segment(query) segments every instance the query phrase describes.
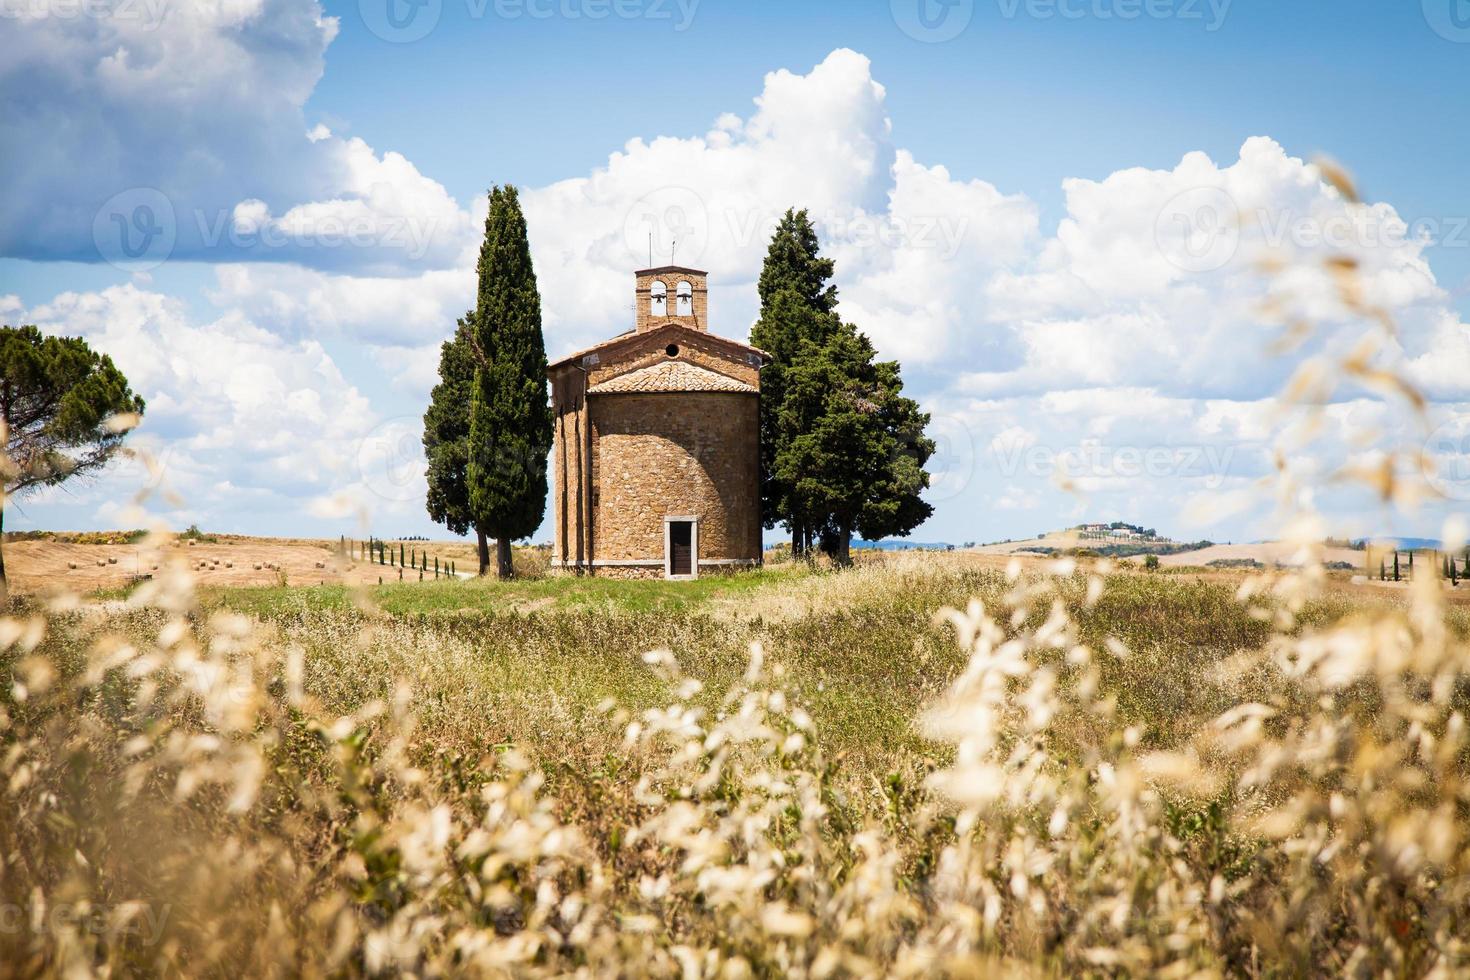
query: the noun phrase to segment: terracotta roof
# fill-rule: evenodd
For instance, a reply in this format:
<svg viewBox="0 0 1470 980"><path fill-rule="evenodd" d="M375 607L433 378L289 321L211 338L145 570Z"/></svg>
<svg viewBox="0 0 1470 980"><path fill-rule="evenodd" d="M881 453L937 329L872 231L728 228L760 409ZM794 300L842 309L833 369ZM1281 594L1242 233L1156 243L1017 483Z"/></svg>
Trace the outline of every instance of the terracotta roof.
<svg viewBox="0 0 1470 980"><path fill-rule="evenodd" d="M587 348L572 353L550 363L548 369L554 369L568 363L580 360L589 354L600 353L629 342L636 342L660 332L677 333L687 333L705 341L712 341L717 346L724 346L728 349L758 354L766 364L771 361L771 356L761 349L727 337L700 330L675 322L670 322L641 333L630 330Z"/></svg>
<svg viewBox="0 0 1470 980"><path fill-rule="evenodd" d="M588 388L588 394L623 393L682 392L682 391L756 393L755 387L735 379L683 361L665 361L622 374Z"/></svg>

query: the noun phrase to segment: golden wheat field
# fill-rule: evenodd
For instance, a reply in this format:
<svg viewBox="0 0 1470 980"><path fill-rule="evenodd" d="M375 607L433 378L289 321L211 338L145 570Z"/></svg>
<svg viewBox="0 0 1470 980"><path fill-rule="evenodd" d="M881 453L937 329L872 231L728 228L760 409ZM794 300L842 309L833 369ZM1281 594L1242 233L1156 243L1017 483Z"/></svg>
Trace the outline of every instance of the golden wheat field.
<svg viewBox="0 0 1470 980"><path fill-rule="evenodd" d="M7 685L0 699L4 817L0 821L0 961L6 974L832 976L912 975L1461 975L1470 969L1470 820L1466 784L1467 620L1429 575L1402 591L1369 593L1310 570L1263 577L1124 572L1066 562L1003 567L967 555L882 557L841 572L790 564L690 583L555 579L215 589L178 559L122 599L13 598L0 631Z"/></svg>

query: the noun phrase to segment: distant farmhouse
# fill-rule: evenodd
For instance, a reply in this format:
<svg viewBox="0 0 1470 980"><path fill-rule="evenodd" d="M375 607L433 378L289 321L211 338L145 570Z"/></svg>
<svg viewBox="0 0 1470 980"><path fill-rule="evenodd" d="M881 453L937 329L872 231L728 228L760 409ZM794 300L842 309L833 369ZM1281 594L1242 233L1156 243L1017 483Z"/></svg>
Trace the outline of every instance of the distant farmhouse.
<svg viewBox="0 0 1470 980"><path fill-rule="evenodd" d="M1155 529L1145 529L1141 527L1121 522L1081 524L1074 529L1081 540L1101 540L1117 542L1137 542L1159 540Z"/></svg>
<svg viewBox="0 0 1470 980"><path fill-rule="evenodd" d="M703 571L760 564L762 543L759 492L759 374L771 357L757 348L709 333L706 272L669 265L635 272L636 319L632 330L549 365L555 419L553 567L577 573L621 577L695 578Z"/></svg>

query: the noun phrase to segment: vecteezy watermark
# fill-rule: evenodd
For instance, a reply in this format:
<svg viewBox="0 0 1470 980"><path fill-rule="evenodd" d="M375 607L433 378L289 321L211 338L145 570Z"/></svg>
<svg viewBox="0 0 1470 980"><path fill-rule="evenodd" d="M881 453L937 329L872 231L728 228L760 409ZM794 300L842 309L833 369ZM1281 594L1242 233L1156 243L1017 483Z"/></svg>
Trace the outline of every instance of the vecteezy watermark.
<svg viewBox="0 0 1470 980"><path fill-rule="evenodd" d="M181 232L186 235L189 248L251 252L282 249L326 249L345 248L390 250L413 262L425 257L440 232L458 235L455 217L408 214L381 214L360 210L330 211L273 218L263 201L246 201L231 209L193 209L179 214L170 198L156 188L144 187L125 190L107 200L94 215L93 240L100 259L129 273L144 273L163 264L179 246Z"/></svg>
<svg viewBox="0 0 1470 980"><path fill-rule="evenodd" d="M1222 28L1234 0L996 0L1003 18L1012 19L1022 16L1038 20L1067 20L1130 21L1142 19L1159 20L1200 21L1207 32L1214 32Z"/></svg>
<svg viewBox="0 0 1470 980"><path fill-rule="evenodd" d="M1189 272L1202 273L1220 269L1230 262L1239 247L1241 233L1239 208L1228 192L1216 187L1200 187L1187 190L1171 198L1157 216L1154 229L1155 241L1161 253L1175 266Z"/></svg>
<svg viewBox="0 0 1470 980"><path fill-rule="evenodd" d="M83 19L106 20L133 25L148 31L156 29L162 21L172 0L0 0L0 20L78 20Z"/></svg>
<svg viewBox="0 0 1470 980"><path fill-rule="evenodd" d="M647 261L650 267L678 263L687 264L696 262L703 256L710 240L710 216L704 201L695 191L683 186L665 186L641 196L626 213L623 232L625 245L637 264Z"/></svg>
<svg viewBox="0 0 1470 980"><path fill-rule="evenodd" d="M1263 245L1277 249L1290 245L1303 249L1325 247L1336 250L1394 248L1412 245L1458 248L1470 247L1470 216L1421 217L1408 221L1378 213L1363 207L1326 215L1301 214L1288 210L1275 211L1260 209L1247 217L1260 232Z"/></svg>
<svg viewBox="0 0 1470 980"><path fill-rule="evenodd" d="M827 243L863 249L878 248L935 251L945 260L953 258L963 245L970 222L969 216L952 214L904 215L830 212L822 215L808 215L822 240ZM737 248L744 249L757 240L767 240L774 234L782 218L781 214L759 209L726 211L724 215L727 230Z"/></svg>
<svg viewBox="0 0 1470 980"><path fill-rule="evenodd" d="M93 240L100 257L111 265L131 273L145 272L159 266L171 255L177 241L177 226L174 208L169 198L157 189L145 187L125 190L108 199L95 213L93 227Z"/></svg>
<svg viewBox="0 0 1470 980"><path fill-rule="evenodd" d="M193 214L201 245L212 250L223 244L242 250L297 248L360 248L392 249L413 262L423 258L446 220L424 215L384 215L368 212L314 214L308 219L273 219L263 201L247 201L228 211L221 209L211 213L196 209Z"/></svg>
<svg viewBox="0 0 1470 980"><path fill-rule="evenodd" d="M1436 427L1425 441L1423 455L1424 475L1429 485L1446 498L1459 501L1470 500L1470 416L1458 415Z"/></svg>
<svg viewBox="0 0 1470 980"><path fill-rule="evenodd" d="M415 416L400 416L379 424L357 444L357 466L362 485L379 498L394 503L408 503L423 499L426 466L422 441L423 421Z"/></svg>
<svg viewBox="0 0 1470 980"><path fill-rule="evenodd" d="M156 907L146 902L132 902L110 905L82 903L49 903L42 905L25 905L17 903L0 903L0 935L19 935L71 931L94 935L126 936L135 938L145 946L152 946L162 940L172 906L168 904Z"/></svg>
<svg viewBox="0 0 1470 980"><path fill-rule="evenodd" d="M741 251L771 238L783 219L784 211L757 206L711 209L697 192L684 186L664 186L643 195L625 212L623 242L636 263L652 266L696 263L706 252L714 235L721 235L721 241ZM954 257L963 246L970 224L970 216L949 214L899 215L832 211L825 214L808 214L823 241L835 247L902 249L938 252L945 261Z"/></svg>
<svg viewBox="0 0 1470 980"><path fill-rule="evenodd" d="M974 15L975 0L890 0L891 15L895 23L903 33L918 41L926 43L940 43L954 39L966 30Z"/></svg>
<svg viewBox="0 0 1470 980"><path fill-rule="evenodd" d="M1470 0L1422 0L1422 10L1426 21L1433 31L1447 40L1457 43L1470 43Z"/></svg>
<svg viewBox="0 0 1470 980"><path fill-rule="evenodd" d="M393 43L409 43L423 39L438 25L442 12L443 0L359 0L359 12L364 24L369 31L381 39Z"/></svg>
<svg viewBox="0 0 1470 980"><path fill-rule="evenodd" d="M924 434L934 443L934 452L924 467L930 475L930 485L923 497L932 504L956 498L968 488L973 477L976 460L976 444L973 432L963 419L949 415L932 416Z"/></svg>
<svg viewBox="0 0 1470 980"><path fill-rule="evenodd" d="M1171 198L1157 215L1154 229L1156 245L1168 261L1182 270L1198 273L1218 270L1234 259L1244 239L1268 249L1327 250L1342 252L1409 247L1470 248L1470 214L1423 217L1406 220L1387 209L1351 204L1311 212L1261 207L1246 211L1221 187L1191 188Z"/></svg>
<svg viewBox="0 0 1470 980"><path fill-rule="evenodd" d="M686 31L692 24L701 0L456 0L463 3L466 17L473 21L495 18L501 20L576 20L599 21L610 19L668 22L676 33ZM445 0L359 0L359 14L369 31L383 40L393 43L409 43L423 39L437 27L443 14Z"/></svg>
<svg viewBox="0 0 1470 980"><path fill-rule="evenodd" d="M1060 448L1017 441L993 443L991 449L1002 477L1013 478L1022 475L1042 479L1064 477L1070 480L1147 478L1152 479L1180 478L1202 480L1206 489L1219 489L1228 474L1236 451L1233 446L1158 445L1146 446L1108 446L1097 440L1085 440L1078 445Z"/></svg>

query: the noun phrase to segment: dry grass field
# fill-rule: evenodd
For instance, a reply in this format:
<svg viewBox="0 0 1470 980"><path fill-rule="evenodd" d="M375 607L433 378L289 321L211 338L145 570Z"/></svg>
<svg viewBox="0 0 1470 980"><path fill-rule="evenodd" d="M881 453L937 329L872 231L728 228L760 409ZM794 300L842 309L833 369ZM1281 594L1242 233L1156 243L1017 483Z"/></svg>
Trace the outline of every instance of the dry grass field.
<svg viewBox="0 0 1470 980"><path fill-rule="evenodd" d="M228 587L189 566L201 543L130 592L15 597L0 625L0 664L12 680L0 694L0 974L845 976L852 975L1463 975L1470 967L1470 801L1465 714L1470 705L1470 617L1429 577L1392 589L1353 583L1347 575L1142 572L967 554L873 555L846 572L791 564L681 583L525 577L517 581L257 584ZM321 544L242 541L210 547L326 555Z"/></svg>
<svg viewBox="0 0 1470 980"><path fill-rule="evenodd" d="M12 588L27 594L60 590L81 593L125 587L141 576L150 576L172 563L182 564L197 575L202 586L260 586L282 584L376 584L380 578L385 582L418 579L417 570L380 565L355 556L343 557L335 540L208 535L204 540L179 539L158 547L142 543L100 543L66 540L87 535L63 535L61 540L18 540L5 543L5 555ZM460 573L477 569L473 546L463 542L393 542L389 545L429 553L431 567L436 556L447 574L447 562L453 560Z"/></svg>

